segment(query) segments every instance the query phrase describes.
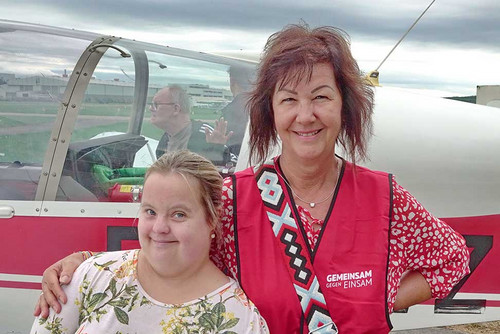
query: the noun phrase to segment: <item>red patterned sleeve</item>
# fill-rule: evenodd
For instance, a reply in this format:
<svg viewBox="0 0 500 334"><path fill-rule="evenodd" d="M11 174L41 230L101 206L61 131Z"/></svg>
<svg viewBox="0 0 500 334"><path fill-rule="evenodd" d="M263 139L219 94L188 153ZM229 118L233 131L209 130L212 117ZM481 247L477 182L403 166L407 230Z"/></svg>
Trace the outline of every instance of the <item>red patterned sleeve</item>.
<svg viewBox="0 0 500 334"><path fill-rule="evenodd" d="M388 299L390 312L394 303L401 276L406 270L415 270L420 272L426 279L431 287L432 297L443 298L450 292L453 286L459 282L462 277L469 273L469 253L464 238L445 223L432 215L407 191L393 180L393 220L391 226L389 276L389 292Z"/></svg>

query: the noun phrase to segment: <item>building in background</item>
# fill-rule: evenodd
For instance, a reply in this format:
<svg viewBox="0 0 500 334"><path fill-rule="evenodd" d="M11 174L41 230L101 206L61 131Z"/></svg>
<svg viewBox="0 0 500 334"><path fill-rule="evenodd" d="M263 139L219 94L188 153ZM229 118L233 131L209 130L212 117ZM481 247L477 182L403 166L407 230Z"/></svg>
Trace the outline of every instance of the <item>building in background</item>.
<svg viewBox="0 0 500 334"><path fill-rule="evenodd" d="M494 107L500 108L500 85L485 85L479 86L478 84L477 89L477 94L476 103L479 104Z"/></svg>
<svg viewBox="0 0 500 334"><path fill-rule="evenodd" d="M0 100L13 101L43 101L60 100L64 93L69 79L68 75L56 76L49 77L41 75L22 77L16 77L15 74L0 73ZM134 95L134 83L122 81L118 79L110 80L103 80L92 78L85 95L84 101L92 103L131 103ZM214 88L204 84L178 84L187 91L193 107L221 109L233 99L230 89ZM157 92L164 87L164 85L149 85L148 96L152 97Z"/></svg>

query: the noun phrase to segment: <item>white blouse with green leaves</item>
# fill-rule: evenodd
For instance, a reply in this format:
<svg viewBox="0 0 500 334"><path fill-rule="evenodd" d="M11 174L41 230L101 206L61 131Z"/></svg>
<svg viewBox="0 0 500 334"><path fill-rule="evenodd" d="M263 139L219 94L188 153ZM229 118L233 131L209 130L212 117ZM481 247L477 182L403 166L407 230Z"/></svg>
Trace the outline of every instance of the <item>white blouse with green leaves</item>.
<svg viewBox="0 0 500 334"><path fill-rule="evenodd" d="M269 333L266 323L254 305L246 296L236 281L233 280L202 298L178 305L164 304L153 299L143 290L137 278L136 271L138 250L102 253L90 258L79 267L69 285L64 287L68 300L59 315L52 311L47 319L37 318L30 333L47 333L56 334L77 333L81 334L102 333L170 333L175 334L202 333Z"/></svg>

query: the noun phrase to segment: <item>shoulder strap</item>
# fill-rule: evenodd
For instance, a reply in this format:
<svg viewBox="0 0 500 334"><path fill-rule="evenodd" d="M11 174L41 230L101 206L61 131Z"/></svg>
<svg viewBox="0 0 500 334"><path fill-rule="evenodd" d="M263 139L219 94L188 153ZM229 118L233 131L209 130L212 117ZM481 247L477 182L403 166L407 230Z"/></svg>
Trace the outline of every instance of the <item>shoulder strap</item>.
<svg viewBox="0 0 500 334"><path fill-rule="evenodd" d="M289 276L294 287L301 305L302 316L306 321L309 333L338 333L335 323L331 319L326 303L308 253L306 242L300 232L295 218L288 202L273 165L266 163L254 172L262 200L274 234L282 251L283 258L288 268Z"/></svg>

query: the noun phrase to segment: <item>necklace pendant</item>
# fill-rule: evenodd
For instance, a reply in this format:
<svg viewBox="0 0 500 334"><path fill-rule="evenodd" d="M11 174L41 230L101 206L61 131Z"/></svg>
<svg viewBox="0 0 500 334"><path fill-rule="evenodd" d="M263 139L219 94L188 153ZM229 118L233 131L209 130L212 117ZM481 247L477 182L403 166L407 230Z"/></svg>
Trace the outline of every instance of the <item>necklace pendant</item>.
<svg viewBox="0 0 500 334"><path fill-rule="evenodd" d="M316 206L316 203L314 202L310 202L309 205L312 209L313 208Z"/></svg>

